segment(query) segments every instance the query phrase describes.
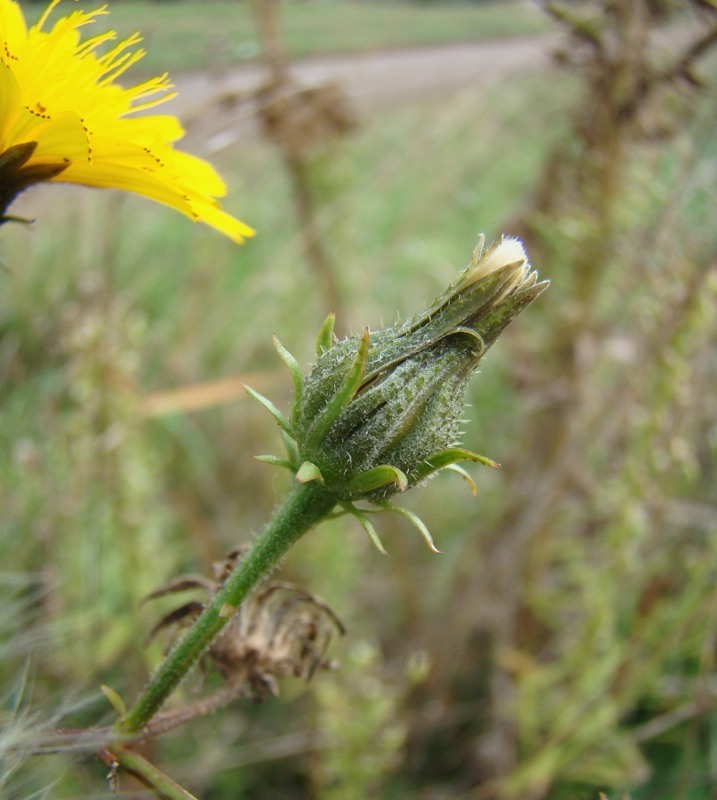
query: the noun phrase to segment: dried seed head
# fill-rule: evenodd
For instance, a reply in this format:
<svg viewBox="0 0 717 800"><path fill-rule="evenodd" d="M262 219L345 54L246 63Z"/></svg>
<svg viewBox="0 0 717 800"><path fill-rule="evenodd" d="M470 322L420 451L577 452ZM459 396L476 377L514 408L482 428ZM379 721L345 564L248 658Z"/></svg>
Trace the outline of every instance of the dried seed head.
<svg viewBox="0 0 717 800"><path fill-rule="evenodd" d="M245 685L248 696L259 699L269 692L278 694L278 679L293 676L308 681L316 670L332 668L334 664L325 656L332 637L337 631L342 635L345 631L343 623L321 599L293 584L272 582L259 587L244 600L207 652L208 658L231 685ZM152 593L147 600L188 590L202 590L211 601L248 548L238 548L229 554L226 560L215 564L213 570L216 581L197 576L181 576ZM151 636L170 626L184 626L194 620L205 607L205 603L194 601L183 605L165 615L156 625Z"/></svg>
<svg viewBox="0 0 717 800"><path fill-rule="evenodd" d="M331 640L337 630L343 634L344 626L331 609L316 596L292 584L273 582L260 588L245 600L209 650L209 657L220 672L231 682L246 682L252 696L261 697L268 691L278 695L278 678L291 677L309 680L317 669L330 669L334 664L325 656Z"/></svg>

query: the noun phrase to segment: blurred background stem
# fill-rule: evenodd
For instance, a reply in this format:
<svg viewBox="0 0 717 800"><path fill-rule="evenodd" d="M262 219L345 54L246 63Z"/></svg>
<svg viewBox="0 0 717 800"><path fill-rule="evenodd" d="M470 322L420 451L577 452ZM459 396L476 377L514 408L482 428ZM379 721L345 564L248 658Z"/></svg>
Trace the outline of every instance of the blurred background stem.
<svg viewBox="0 0 717 800"><path fill-rule="evenodd" d="M295 125L301 126L301 121L291 113L291 105L286 107L287 114L282 112L284 95L296 93L297 88L292 79L288 60L281 33L280 12L280 0L252 0L251 4L262 44L264 60L269 74L268 82L262 90L262 103L275 107L270 112L274 124L270 127L274 140L279 148L290 179L293 198L306 258L317 278L326 308L334 312L343 325L344 311L336 267L329 255L319 222L319 209L313 188L314 180L312 174L315 170L301 131ZM302 94L295 95L300 103Z"/></svg>

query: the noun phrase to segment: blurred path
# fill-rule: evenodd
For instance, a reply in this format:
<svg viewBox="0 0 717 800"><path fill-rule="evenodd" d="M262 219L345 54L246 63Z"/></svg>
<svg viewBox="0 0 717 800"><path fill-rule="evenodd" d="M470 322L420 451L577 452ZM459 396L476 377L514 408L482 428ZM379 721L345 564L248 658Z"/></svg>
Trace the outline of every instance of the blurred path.
<svg viewBox="0 0 717 800"><path fill-rule="evenodd" d="M550 37L529 37L431 47L308 58L292 63L292 74L301 86L315 86L333 81L342 84L359 113L388 107L457 90L468 85L493 84L514 71L534 70L547 66L554 39ZM206 152L217 151L256 130L255 105L245 99L266 80L267 73L262 65L252 63L223 71L174 76L179 96L172 101L173 111L187 126L189 136Z"/></svg>

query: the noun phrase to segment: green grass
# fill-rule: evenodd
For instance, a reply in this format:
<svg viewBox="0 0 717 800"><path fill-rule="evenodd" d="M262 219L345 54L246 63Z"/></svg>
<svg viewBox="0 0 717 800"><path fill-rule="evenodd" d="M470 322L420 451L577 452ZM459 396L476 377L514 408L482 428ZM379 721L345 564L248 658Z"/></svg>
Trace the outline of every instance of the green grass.
<svg viewBox="0 0 717 800"><path fill-rule="evenodd" d="M412 46L443 44L540 33L550 28L547 19L531 4L509 1L500 3L431 5L334 2L286 2L282 8L282 26L288 52L293 57ZM134 0L110 3L110 15L99 19L96 28L113 28L122 36L141 31L148 54L139 67L144 72L195 70L210 67L215 68L256 58L260 51L255 24L248 4L232 0L178 0L174 2L140 2ZM38 14L38 4L26 4L28 16L33 20Z"/></svg>

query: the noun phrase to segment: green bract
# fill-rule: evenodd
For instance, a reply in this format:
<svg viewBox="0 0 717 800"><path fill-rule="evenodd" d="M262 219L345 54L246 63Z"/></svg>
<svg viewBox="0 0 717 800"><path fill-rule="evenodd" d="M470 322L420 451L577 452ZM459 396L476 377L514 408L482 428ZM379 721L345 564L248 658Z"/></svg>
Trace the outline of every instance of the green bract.
<svg viewBox="0 0 717 800"><path fill-rule="evenodd" d="M396 510L412 519L432 547L426 527L411 514L388 503L388 497L449 466L473 481L454 464L460 461L474 461L497 467L494 461L461 448L457 440L467 382L488 349L512 319L547 287L548 281L538 282L519 241L506 238L485 251L481 240L466 271L429 308L404 323L371 334L367 328L362 334L336 343L333 336L333 315L328 318L320 333L317 347L318 359L310 375L304 380L296 360L275 340L277 351L289 368L296 388L290 419L286 419L269 401L249 390L274 416L286 436L289 459L265 456L260 459L293 469L298 482L319 481L345 511L357 517L380 547L365 510L357 509L352 502L364 498L384 509Z"/></svg>

